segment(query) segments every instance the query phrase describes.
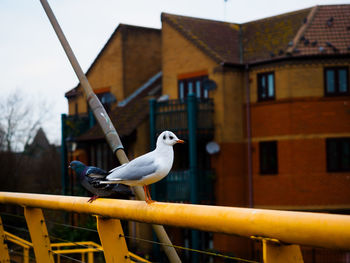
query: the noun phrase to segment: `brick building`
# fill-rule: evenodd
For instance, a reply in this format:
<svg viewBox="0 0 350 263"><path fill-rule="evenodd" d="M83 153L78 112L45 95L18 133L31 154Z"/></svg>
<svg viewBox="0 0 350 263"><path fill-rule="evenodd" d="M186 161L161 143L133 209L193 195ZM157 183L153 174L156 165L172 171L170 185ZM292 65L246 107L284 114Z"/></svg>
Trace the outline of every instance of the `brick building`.
<svg viewBox="0 0 350 263"><path fill-rule="evenodd" d="M143 120L129 125L127 119L121 122L116 118L115 126L119 132L126 127L129 132L122 134L122 138L127 144L130 158L147 151L158 130L171 128L186 139L190 138L190 126L181 122L189 120L186 103L190 93L197 97L197 168L214 171L215 183L207 181L213 187L206 189L215 194L211 200L198 199L198 202L213 203L219 205L350 213L350 101L349 82L350 48L350 5L329 5L314 7L242 24L228 23L162 13L162 32L150 30L157 36L157 44L152 51L157 56L156 60L147 57L129 60L130 65L114 70L110 76L108 63L119 60L122 55L140 52L141 47L130 45L129 53L125 48L115 44L114 53L103 50L99 56L105 60L97 60L87 74L97 94L99 88L109 87L118 102L127 99L138 105L144 105L142 110L136 110L133 116L141 116ZM251 253L251 246L248 240L220 235L208 236L201 234L199 248L212 248L222 251L232 251L237 255L248 257ZM190 166L188 148L176 148L174 172ZM186 178L177 172L176 176L169 175L153 194L165 189L170 190L182 183L182 190L190 182L186 179L180 182L174 178ZM191 243L191 236L188 232L170 231L171 237L178 243ZM162 100L153 102L155 107L149 114L144 109L148 98L155 97L161 82ZM139 71L132 71L134 63L154 66L143 78ZM74 113L73 98L80 92L79 87L67 93L70 107L70 114ZM82 142L92 138L96 139L97 128L93 128L77 140ZM214 154L207 153L205 147L209 141L214 141L220 150ZM121 104L112 106L111 118L124 110ZM205 129L201 129L201 119L211 120ZM163 194L159 200L173 201L170 195ZM158 76L157 82L147 85L152 76ZM127 82L132 73L135 78L133 84ZM199 171L193 175L189 169L189 176L203 176ZM203 115L208 109L208 100L211 106L209 115ZM145 43L154 46L144 34ZM125 84L133 87L119 90ZM178 201L189 201L185 193L183 199ZM152 121L151 126L148 121L148 114ZM125 72L131 69L130 76Z"/></svg>

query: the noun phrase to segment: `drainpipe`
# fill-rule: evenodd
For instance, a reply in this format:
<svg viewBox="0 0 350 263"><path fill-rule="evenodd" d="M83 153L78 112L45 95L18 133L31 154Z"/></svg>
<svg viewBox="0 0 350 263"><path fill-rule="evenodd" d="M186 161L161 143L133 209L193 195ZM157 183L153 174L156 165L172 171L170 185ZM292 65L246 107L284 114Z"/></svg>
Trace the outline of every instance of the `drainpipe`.
<svg viewBox="0 0 350 263"><path fill-rule="evenodd" d="M252 165L252 159L251 128L251 122L250 101L250 95L249 74L249 66L247 63L245 66L245 80L246 102L246 118L247 140L247 164L248 186L248 207L254 207L253 196L253 186Z"/></svg>
<svg viewBox="0 0 350 263"><path fill-rule="evenodd" d="M66 195L66 183L68 175L67 170L67 165L68 167L67 160L67 155L66 138L65 127L65 123L67 116L66 114L61 114L61 176L62 194L65 195Z"/></svg>

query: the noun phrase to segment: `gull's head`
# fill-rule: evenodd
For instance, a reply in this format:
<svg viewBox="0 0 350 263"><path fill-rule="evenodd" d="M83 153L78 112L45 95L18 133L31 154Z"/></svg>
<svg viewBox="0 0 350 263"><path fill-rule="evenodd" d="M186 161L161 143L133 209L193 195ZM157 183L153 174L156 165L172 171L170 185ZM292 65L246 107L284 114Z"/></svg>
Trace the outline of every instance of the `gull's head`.
<svg viewBox="0 0 350 263"><path fill-rule="evenodd" d="M158 136L157 143L157 147L161 145L165 145L172 146L177 143L184 143L184 141L177 138L177 137L173 132L169 131L164 131Z"/></svg>

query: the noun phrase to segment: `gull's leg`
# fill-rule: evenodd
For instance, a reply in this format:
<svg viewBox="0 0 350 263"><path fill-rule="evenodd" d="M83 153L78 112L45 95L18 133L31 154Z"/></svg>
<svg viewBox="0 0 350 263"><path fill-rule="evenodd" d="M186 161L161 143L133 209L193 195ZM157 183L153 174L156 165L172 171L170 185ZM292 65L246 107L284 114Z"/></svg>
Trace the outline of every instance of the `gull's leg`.
<svg viewBox="0 0 350 263"><path fill-rule="evenodd" d="M152 200L151 194L150 194L148 185L147 184L146 188L148 196L148 202L147 203L149 204L154 202L156 201Z"/></svg>
<svg viewBox="0 0 350 263"><path fill-rule="evenodd" d="M100 197L97 195L93 195L87 202L91 203Z"/></svg>
<svg viewBox="0 0 350 263"><path fill-rule="evenodd" d="M144 185L143 188L145 196L145 200L148 204L148 198L147 191L147 187L148 186Z"/></svg>

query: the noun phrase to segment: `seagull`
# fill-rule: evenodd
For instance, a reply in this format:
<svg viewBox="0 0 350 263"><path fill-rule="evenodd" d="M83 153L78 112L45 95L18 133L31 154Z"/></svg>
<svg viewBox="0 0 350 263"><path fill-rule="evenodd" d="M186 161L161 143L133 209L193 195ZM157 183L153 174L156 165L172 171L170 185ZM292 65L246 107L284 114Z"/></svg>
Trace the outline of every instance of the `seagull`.
<svg viewBox="0 0 350 263"><path fill-rule="evenodd" d="M110 184L123 184L131 186L142 186L145 194L145 201L149 204L153 202L149 190L148 185L155 183L167 176L172 166L174 157L173 146L178 143L184 143L184 141L177 138L177 137L172 131L164 131L157 137L156 149L150 152L138 157L127 163L115 168L109 172L104 181L97 179L95 185L97 187L97 185Z"/></svg>
<svg viewBox="0 0 350 263"><path fill-rule="evenodd" d="M110 197L117 194L128 196L133 195L129 187L125 185L121 184L105 185L105 188L97 188L92 185L96 178L104 178L109 173L104 170L97 167L91 166L87 166L83 163L76 160L71 162L69 166L76 174L78 180L85 189L94 195L87 201L91 203L95 200L100 197Z"/></svg>

